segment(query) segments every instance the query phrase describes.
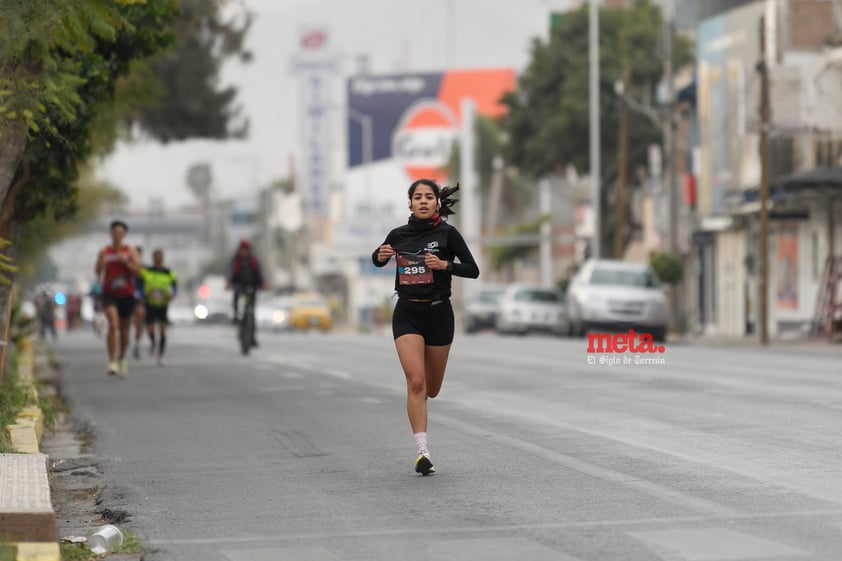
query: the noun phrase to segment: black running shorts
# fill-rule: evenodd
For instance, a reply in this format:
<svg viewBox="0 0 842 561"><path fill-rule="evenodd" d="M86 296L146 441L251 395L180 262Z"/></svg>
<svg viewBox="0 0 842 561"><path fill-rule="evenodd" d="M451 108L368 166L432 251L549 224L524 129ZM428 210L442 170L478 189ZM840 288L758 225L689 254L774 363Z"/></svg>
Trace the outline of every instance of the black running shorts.
<svg viewBox="0 0 842 561"><path fill-rule="evenodd" d="M146 310L145 322L148 326L157 323L168 325L168 305L160 306L151 306L147 305Z"/></svg>
<svg viewBox="0 0 842 561"><path fill-rule="evenodd" d="M452 343L454 335L454 316L452 307L449 299L430 302L416 302L404 299L399 299L393 311L392 322L393 335L394 339L407 334L417 334L423 337L426 345L433 346L445 346Z"/></svg>
<svg viewBox="0 0 842 561"><path fill-rule="evenodd" d="M126 319L131 318L134 312L136 301L134 295L123 297L119 297L109 294L102 294L103 307L114 306L117 308L119 319Z"/></svg>

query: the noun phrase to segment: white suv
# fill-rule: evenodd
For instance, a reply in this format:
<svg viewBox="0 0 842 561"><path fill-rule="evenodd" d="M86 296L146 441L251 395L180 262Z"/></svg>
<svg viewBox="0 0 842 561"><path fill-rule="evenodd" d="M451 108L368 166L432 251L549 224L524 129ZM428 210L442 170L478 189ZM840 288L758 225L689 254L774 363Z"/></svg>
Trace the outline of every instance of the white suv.
<svg viewBox="0 0 842 561"><path fill-rule="evenodd" d="M570 330L572 335L583 335L589 331L597 329L614 330L636 329L651 334L654 340L661 342L665 340L669 315L666 287L662 285L653 269L647 265L617 260L588 260L571 280L567 293L567 312L570 322Z"/></svg>

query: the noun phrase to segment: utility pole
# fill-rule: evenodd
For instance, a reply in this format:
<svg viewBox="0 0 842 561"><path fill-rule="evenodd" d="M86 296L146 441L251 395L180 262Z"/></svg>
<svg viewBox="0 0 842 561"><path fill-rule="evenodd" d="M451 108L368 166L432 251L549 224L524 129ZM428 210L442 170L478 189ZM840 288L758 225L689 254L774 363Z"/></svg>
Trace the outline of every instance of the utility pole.
<svg viewBox="0 0 842 561"><path fill-rule="evenodd" d="M760 343L764 346L768 344L768 214L767 207L769 198L768 157L768 136L770 123L769 82L766 52L766 28L765 17L761 15L759 29L759 36L760 58L757 67L760 74L759 135L760 178L759 191L760 208L759 213L759 249L758 297L759 303L758 314Z"/></svg>
<svg viewBox="0 0 842 561"><path fill-rule="evenodd" d="M674 26L674 0L665 0L664 5L664 52L665 106L666 110L663 125L664 187L667 199L667 225L668 247L671 253L677 255L679 251L678 234L678 195L676 185L676 153L674 129L674 114L673 105L675 101L673 54ZM671 325L673 330L680 333L684 331L683 318L683 311L684 307L677 285L670 292Z"/></svg>
<svg viewBox="0 0 842 561"><path fill-rule="evenodd" d="M622 82L617 87L620 100L620 108L618 138L619 149L615 205L614 259L623 259L623 252L626 227L627 205L628 132L629 107L626 98L630 81L630 68L626 65L623 72Z"/></svg>
<svg viewBox="0 0 842 561"><path fill-rule="evenodd" d="M589 11L589 80L590 146L591 201L593 212L594 228L591 251L591 258L598 259L601 255L601 163L600 152L601 148L600 137L599 92L599 72L599 13L598 0L590 0Z"/></svg>
<svg viewBox="0 0 842 561"><path fill-rule="evenodd" d="M666 87L666 117L663 131L664 141L664 156L666 164L664 181L668 199L668 241L670 251L674 253L678 251L677 221L678 207L675 177L675 146L673 126L673 105L675 98L673 61L674 14L672 1L668 0L664 5L665 10L664 35L664 68ZM676 298L673 298L673 310L675 311Z"/></svg>

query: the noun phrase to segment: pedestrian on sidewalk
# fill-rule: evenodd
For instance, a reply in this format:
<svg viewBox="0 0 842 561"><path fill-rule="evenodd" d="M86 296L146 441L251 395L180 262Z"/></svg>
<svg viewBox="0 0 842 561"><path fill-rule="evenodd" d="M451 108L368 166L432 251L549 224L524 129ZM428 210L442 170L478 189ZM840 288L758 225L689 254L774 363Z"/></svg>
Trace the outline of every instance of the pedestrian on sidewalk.
<svg viewBox="0 0 842 561"><path fill-rule="evenodd" d="M454 316L450 300L452 276L475 278L479 277L479 269L461 234L444 220L453 212L451 208L456 201L450 197L460 187L441 187L432 179L418 179L408 189L410 215L408 223L393 229L372 255L373 265L383 268L394 255L397 261L395 288L398 298L392 317L392 330L397 353L406 378L407 390L407 411L416 446L415 471L423 476L435 472L428 446L427 431L427 399L436 397L440 391L454 334Z"/></svg>
<svg viewBox="0 0 842 561"><path fill-rule="evenodd" d="M44 341L48 332L54 341L57 337L55 325L55 303L53 297L46 290L36 297L35 303L37 314L39 321L39 338Z"/></svg>
<svg viewBox="0 0 842 561"><path fill-rule="evenodd" d="M146 324L150 341L150 354L156 354L157 364L163 367L163 359L166 343L166 331L168 323L168 305L171 299L175 297L178 289L176 275L168 268L164 266L164 252L160 249L156 249L153 253L153 266L142 268L142 274L145 290L144 298L146 303ZM156 325L158 333L156 353Z"/></svg>
<svg viewBox="0 0 842 561"><path fill-rule="evenodd" d="M134 312L135 300L134 277L141 273L140 259L135 248L122 243L129 228L124 221L114 220L110 226L111 243L98 252L95 268L95 273L101 284L103 309L108 323L106 341L108 356L108 374L124 377L128 374L128 364L125 356L129 341L130 324Z"/></svg>

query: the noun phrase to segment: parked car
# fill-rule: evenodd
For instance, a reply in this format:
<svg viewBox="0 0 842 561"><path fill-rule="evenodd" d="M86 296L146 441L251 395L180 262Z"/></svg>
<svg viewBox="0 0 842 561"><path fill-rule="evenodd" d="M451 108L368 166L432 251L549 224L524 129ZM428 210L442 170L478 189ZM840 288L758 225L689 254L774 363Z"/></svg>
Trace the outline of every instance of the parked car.
<svg viewBox="0 0 842 561"><path fill-rule="evenodd" d="M509 285L500 297L495 327L499 333L516 333L525 334L531 331L546 331L561 335L566 334L569 330L566 317L563 294L558 290L538 286L522 284Z"/></svg>
<svg viewBox="0 0 842 561"><path fill-rule="evenodd" d="M194 303L194 314L199 323L230 323L232 319L233 307L233 292L225 289L225 278L221 275L206 275L193 295ZM242 310L242 296L240 302L240 310Z"/></svg>
<svg viewBox="0 0 842 561"><path fill-rule="evenodd" d="M651 334L654 340L661 342L665 340L669 314L668 300L665 286L659 280L653 269L649 265L616 260L590 260L585 262L569 284L567 295L567 309L572 335L581 335L596 329L611 331L634 329Z"/></svg>
<svg viewBox="0 0 842 561"><path fill-rule="evenodd" d="M484 328L495 328L499 301L505 290L505 286L495 287L486 286L481 288L475 297L466 303L464 313L464 329L466 333L472 333Z"/></svg>
<svg viewBox="0 0 842 561"><path fill-rule="evenodd" d="M197 322L197 318L195 314L195 308L189 304L176 301L170 303L168 307L168 319L172 325L189 325Z"/></svg>
<svg viewBox="0 0 842 561"><path fill-rule="evenodd" d="M295 329L303 330L316 329L327 331L331 329L332 325L332 315L327 299L323 296L317 293L298 293L292 296L290 304L290 325Z"/></svg>
<svg viewBox="0 0 842 561"><path fill-rule="evenodd" d="M292 303L290 296L268 296L258 298L255 312L255 316L258 327L262 329L268 329L274 331L284 331L290 328L290 312Z"/></svg>

